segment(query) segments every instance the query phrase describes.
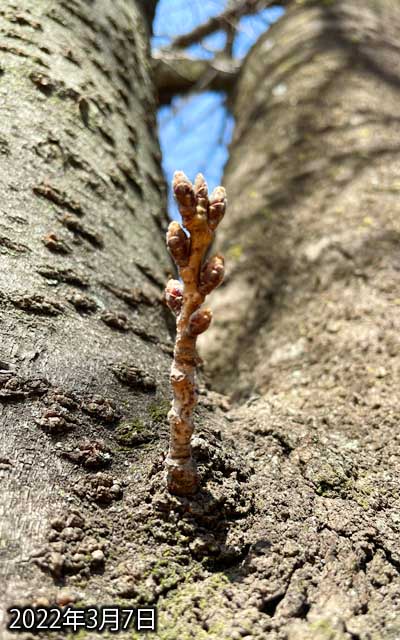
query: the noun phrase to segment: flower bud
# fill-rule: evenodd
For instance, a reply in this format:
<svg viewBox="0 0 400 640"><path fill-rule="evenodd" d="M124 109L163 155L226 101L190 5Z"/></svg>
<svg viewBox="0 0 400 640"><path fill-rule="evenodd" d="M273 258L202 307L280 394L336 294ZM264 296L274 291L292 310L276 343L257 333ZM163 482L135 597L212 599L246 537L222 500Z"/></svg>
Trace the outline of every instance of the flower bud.
<svg viewBox="0 0 400 640"><path fill-rule="evenodd" d="M189 332L191 336L196 336L202 333L207 330L211 322L212 317L212 313L210 309L199 309L191 315L189 323Z"/></svg>
<svg viewBox="0 0 400 640"><path fill-rule="evenodd" d="M210 228L214 231L223 217L225 213L227 201L226 196L226 192L223 187L219 186L211 193L210 200L208 216L209 224Z"/></svg>
<svg viewBox="0 0 400 640"><path fill-rule="evenodd" d="M183 288L182 284L178 280L170 279L167 283L165 290L165 300L169 308L177 315L180 313L183 302Z"/></svg>
<svg viewBox="0 0 400 640"><path fill-rule="evenodd" d="M200 204L207 208L208 188L207 184L203 175L200 173L195 177L194 189L195 195L198 202L201 201Z"/></svg>
<svg viewBox="0 0 400 640"><path fill-rule="evenodd" d="M179 210L183 219L184 227L195 214L196 199L194 190L192 184L183 172L177 172L174 173L172 186L175 198L178 204Z"/></svg>
<svg viewBox="0 0 400 640"><path fill-rule="evenodd" d="M207 295L221 284L223 280L225 268L224 267L224 259L222 255L215 255L206 262L201 271L200 278L200 291L203 295Z"/></svg>
<svg viewBox="0 0 400 640"><path fill-rule="evenodd" d="M189 257L189 253L190 243L189 239L178 222L171 222L168 228L167 235L167 246L177 266L182 267L187 265Z"/></svg>

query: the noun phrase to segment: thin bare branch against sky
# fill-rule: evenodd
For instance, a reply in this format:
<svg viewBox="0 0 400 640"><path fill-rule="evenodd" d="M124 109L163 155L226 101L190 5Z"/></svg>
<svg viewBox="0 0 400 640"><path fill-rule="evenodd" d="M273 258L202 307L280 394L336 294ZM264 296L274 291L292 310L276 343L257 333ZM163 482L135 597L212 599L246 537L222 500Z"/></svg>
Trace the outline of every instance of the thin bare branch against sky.
<svg viewBox="0 0 400 640"><path fill-rule="evenodd" d="M233 118L225 107L225 95L206 91L199 94L174 98L172 104L161 108L158 115L160 138L163 156L163 166L167 181L171 183L173 172L177 169L182 170L192 179L198 171L205 173L211 189L220 184L233 129ZM153 49L157 49L167 46L175 36L191 31L210 17L221 13L227 6L229 0L159 0L154 25ZM238 23L232 51L234 58L243 58L257 39L282 13L282 9L271 8L250 16L243 17ZM203 42L187 47L187 53L195 57L212 58L225 47L226 35L221 31L206 37ZM178 219L179 215L170 193L169 202L169 212L172 218Z"/></svg>

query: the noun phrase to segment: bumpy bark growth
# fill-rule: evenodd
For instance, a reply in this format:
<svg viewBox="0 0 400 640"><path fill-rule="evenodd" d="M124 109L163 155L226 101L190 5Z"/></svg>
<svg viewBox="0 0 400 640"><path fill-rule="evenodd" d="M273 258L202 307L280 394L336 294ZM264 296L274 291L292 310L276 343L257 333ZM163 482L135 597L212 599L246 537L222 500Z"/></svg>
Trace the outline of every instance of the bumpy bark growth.
<svg viewBox="0 0 400 640"><path fill-rule="evenodd" d="M207 185L201 173L196 178L194 186L182 172L176 172L173 181L173 188L185 228L190 234L189 238L178 222L171 222L167 234L167 246L178 268L181 281L170 279L167 284L165 293L167 305L177 315L177 334L170 378L173 391L173 401L169 416L171 432L169 453L167 459L167 484L170 492L179 495L189 495L196 492L199 482L198 476L191 452L191 438L193 431L193 410L196 403L195 370L199 360L196 350L196 337L208 329L212 318L211 310L200 308L206 296L222 282L224 274L224 261L221 255L216 255L203 264L206 253L212 241L215 229L225 213L226 205L226 195L224 187L217 187L208 199Z"/></svg>

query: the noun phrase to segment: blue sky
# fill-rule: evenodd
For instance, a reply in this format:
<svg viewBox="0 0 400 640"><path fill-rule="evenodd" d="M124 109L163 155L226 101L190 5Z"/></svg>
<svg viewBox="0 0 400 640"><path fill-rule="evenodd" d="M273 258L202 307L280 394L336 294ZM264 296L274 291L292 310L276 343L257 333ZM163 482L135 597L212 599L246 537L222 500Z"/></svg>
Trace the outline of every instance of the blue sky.
<svg viewBox="0 0 400 640"><path fill-rule="evenodd" d="M163 168L169 185L175 170L183 170L192 180L199 171L204 174L211 189L220 184L234 125L233 119L225 106L225 96L214 92L204 92L200 94L174 98L171 105L159 109L158 120L160 139L163 156ZM154 26L153 48L157 49L168 45L173 37L188 32L211 16L219 13L227 6L227 0L159 0ZM233 49L234 58L243 58L257 39L284 12L279 8L270 8L262 11L255 15L243 17L239 23ZM225 33L217 32L204 40L202 45L198 44L188 47L186 51L191 55L203 58L212 58L218 50L223 49L225 42ZM179 215L170 192L169 203L169 213L172 218L178 219Z"/></svg>

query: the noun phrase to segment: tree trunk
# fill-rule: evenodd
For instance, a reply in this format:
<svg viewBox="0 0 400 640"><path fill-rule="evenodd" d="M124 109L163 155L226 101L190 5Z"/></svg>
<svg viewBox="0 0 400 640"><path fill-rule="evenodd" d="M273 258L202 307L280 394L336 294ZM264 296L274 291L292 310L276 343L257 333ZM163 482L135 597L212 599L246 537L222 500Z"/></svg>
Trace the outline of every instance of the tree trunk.
<svg viewBox="0 0 400 640"><path fill-rule="evenodd" d="M397 638L400 626L399 484L398 401L398 248L397 103L400 74L395 37L400 29L399 9L389 0L296 3L254 48L244 66L234 105L237 124L225 181L230 202L219 248L228 255L229 273L225 286L210 300L216 322L207 361L218 387L237 401L228 412L224 396L201 389L193 448L201 478L201 491L192 499L166 496L161 454L167 451L167 382L172 344L158 297L169 265L161 237L163 196L154 130L154 104L140 3L133 0L52 3L25 0L17 12L10 0L0 14L4 36L1 46L2 171L1 290L1 379L2 433L1 602L6 605L43 603L158 604L159 639L236 640L242 637L272 640L370 640Z"/></svg>
<svg viewBox="0 0 400 640"><path fill-rule="evenodd" d="M233 437L256 467L251 481L256 498L256 513L245 535L251 544L241 592L235 584L231 598L252 601L261 613L249 630L254 637L299 639L318 638L396 638L400 632L400 560L398 398L399 366L399 188L398 163L400 63L399 56L400 10L391 0L346 1L297 3L254 47L243 68L234 105L236 127L225 178L229 204L217 249L228 256L228 276L210 303L215 319L203 348L216 385L241 403L230 415Z"/></svg>
<svg viewBox="0 0 400 640"><path fill-rule="evenodd" d="M46 2L42 0L24 0L18 3L3 2L0 11L1 44L0 217L1 343L0 400L1 404L0 465L2 476L0 602L9 606L24 599L31 603L43 589L49 601L55 601L53 579L61 586L69 575L81 578L101 569L103 561L92 557L96 549L108 555L126 522L111 526L99 505L111 504L122 495L128 471L138 487L143 477L146 485L148 466L133 445L154 440L149 411L161 416L173 347L161 303L161 290L170 264L160 232L166 221L164 185L160 170L160 151L155 135L155 102L150 70L147 30L138 0ZM127 489L127 501L134 502L140 489ZM86 512L83 519L76 513L83 504ZM80 558L71 558L81 543Z"/></svg>

